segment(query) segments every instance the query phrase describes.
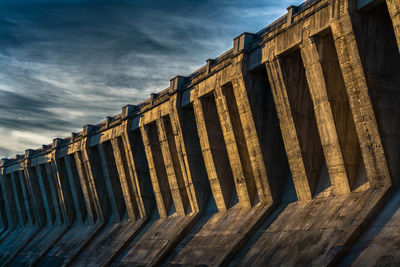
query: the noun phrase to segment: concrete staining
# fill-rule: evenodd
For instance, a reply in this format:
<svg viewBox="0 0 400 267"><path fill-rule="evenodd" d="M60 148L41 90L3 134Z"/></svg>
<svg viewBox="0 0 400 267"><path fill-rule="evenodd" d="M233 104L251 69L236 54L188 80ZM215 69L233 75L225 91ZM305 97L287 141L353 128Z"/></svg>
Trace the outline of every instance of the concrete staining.
<svg viewBox="0 0 400 267"><path fill-rule="evenodd" d="M1 161L0 234L0 264L13 266L116 265L229 265L233 266L264 265L398 265L400 261L399 227L400 127L400 75L400 1L313 0L296 7L288 7L288 13L256 34L245 33L235 38L233 48L187 77L177 76L171 80L170 87L140 104L124 106L121 113L98 124L84 126L83 130L65 139L54 139L53 144Z"/></svg>

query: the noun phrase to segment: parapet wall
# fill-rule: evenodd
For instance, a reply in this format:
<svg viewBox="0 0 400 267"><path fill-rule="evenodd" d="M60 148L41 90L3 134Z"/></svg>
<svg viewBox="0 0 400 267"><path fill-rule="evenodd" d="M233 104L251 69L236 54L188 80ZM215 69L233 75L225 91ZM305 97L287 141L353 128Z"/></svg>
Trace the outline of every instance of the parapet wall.
<svg viewBox="0 0 400 267"><path fill-rule="evenodd" d="M14 266L41 265L117 265L211 265L351 265L397 264L400 260L396 241L386 242L397 223L400 145L400 109L398 103L400 99L400 0L373 1L333 0L311 0L298 7L290 6L287 14L257 33L244 33L233 40L233 48L187 77L179 76L172 79L168 88L137 105L126 105L119 114L95 125L85 125L82 131L64 139L54 139L52 144L0 162L0 264Z"/></svg>

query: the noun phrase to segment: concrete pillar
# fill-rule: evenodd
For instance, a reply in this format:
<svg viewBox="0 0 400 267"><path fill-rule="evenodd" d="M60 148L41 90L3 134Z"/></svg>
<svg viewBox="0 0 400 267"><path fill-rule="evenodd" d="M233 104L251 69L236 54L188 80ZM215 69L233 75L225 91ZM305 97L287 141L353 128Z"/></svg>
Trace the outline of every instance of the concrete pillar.
<svg viewBox="0 0 400 267"><path fill-rule="evenodd" d="M104 188L97 188L95 181L95 176L94 171L97 166L94 162L92 164L93 158L89 147L87 144L87 139L86 137L82 147L81 153L83 166L86 173L88 188L90 190L91 198L93 202L96 213L97 218L101 221L105 221L105 217L104 210L106 208L105 203L108 200L104 197L100 197L99 190L104 190ZM99 171L99 169L96 170Z"/></svg>
<svg viewBox="0 0 400 267"><path fill-rule="evenodd" d="M3 164L5 164L5 160L1 160L0 163L0 225L2 232L3 232L9 228L8 224L7 211L6 205L5 201L3 197L3 192L1 184L2 184L3 176ZM0 237L0 242L1 240L1 235Z"/></svg>
<svg viewBox="0 0 400 267"><path fill-rule="evenodd" d="M133 187L134 191L134 195L132 197L136 198L133 200L137 203L139 215L141 218L145 218L149 215L146 211L144 202L140 188L140 185L139 178L135 162L131 144L129 137L128 130L128 123L125 127L125 130L122 136L122 140L127 161L129 173L130 176L133 181L134 186Z"/></svg>
<svg viewBox="0 0 400 267"><path fill-rule="evenodd" d="M54 213L54 209L51 203L51 195L50 190L48 184L46 180L44 167L43 165L37 165L36 168L36 174L38 178L40 188L43 200L45 212L46 214L46 224L48 225L52 225L54 221L55 217Z"/></svg>
<svg viewBox="0 0 400 267"><path fill-rule="evenodd" d="M241 121L237 120L238 128L242 129L244 141L239 142L240 151L246 152L249 155L244 155L244 158L248 158L251 166L255 184L256 184L257 192L260 201L266 204L271 204L273 201L267 174L266 166L265 165L260 143L257 133L256 127L247 92L245 83L242 72L244 61L240 57L236 57L235 74L232 79L232 92L225 95L231 98L232 106L237 108L237 115Z"/></svg>
<svg viewBox="0 0 400 267"><path fill-rule="evenodd" d="M23 201L24 203L27 216L27 224L31 226L34 224L34 220L35 216L33 206L32 200L28 194L28 190L25 176L23 171L18 171L18 177L15 178L18 179L19 179L19 183L23 197Z"/></svg>
<svg viewBox="0 0 400 267"><path fill-rule="evenodd" d="M400 53L400 0L386 0L387 7L391 18L395 34L399 51Z"/></svg>
<svg viewBox="0 0 400 267"><path fill-rule="evenodd" d="M69 155L67 155L60 160L64 161L66 176L65 178L68 179L69 185L70 185L73 202L75 209L75 218L78 223L83 223L84 221L84 217L86 213L83 196L78 193L79 192L77 188L81 186L78 180L78 177L74 176L74 173L71 164L70 160Z"/></svg>
<svg viewBox="0 0 400 267"><path fill-rule="evenodd" d="M219 177L217 171L215 163L215 157L212 152L206 124L204 116L202 104L199 99L195 99L193 103L193 107L196 121L197 129L199 137L201 149L203 156L206 169L210 183L211 188L215 201L219 211L223 211L227 210L229 204L228 201L228 194L227 190L224 190L223 185L221 181L225 177ZM225 179L232 179L230 176Z"/></svg>
<svg viewBox="0 0 400 267"><path fill-rule="evenodd" d="M266 63L266 67L275 104L280 124L281 131L290 168L298 199L303 200L312 199L311 189L308 181L303 158L294 122L292 112L290 106L285 83L283 79L280 60L277 58Z"/></svg>
<svg viewBox="0 0 400 267"><path fill-rule="evenodd" d="M166 128L166 124L170 123L169 118L160 118L156 120L157 127L159 140L163 157L164 163L166 170L169 184L171 191L172 196L178 215L183 216L185 215L189 204L186 188L183 178L182 170L179 161L174 140L170 140L174 138L168 135Z"/></svg>
<svg viewBox="0 0 400 267"><path fill-rule="evenodd" d="M31 167L31 156L33 152L32 150L25 150L25 160L24 173L26 178L25 181L26 186L28 195L32 206L33 211L32 213L34 217L34 223L40 226L44 225L46 221L46 212L44 207L44 203L40 186L37 174L34 167Z"/></svg>
<svg viewBox="0 0 400 267"><path fill-rule="evenodd" d="M350 188L342 153L331 107L328 99L327 88L321 63L321 59L318 53L317 47L313 39L310 38L303 40L300 51L305 70L310 93L313 103L319 134L325 157L332 186L335 194L345 194L350 192Z"/></svg>
<svg viewBox="0 0 400 267"><path fill-rule="evenodd" d="M140 128L147 159L149 170L154 192L159 213L160 217L164 218L168 216L170 200L171 196L170 197L169 187L165 171L164 166L159 166L164 164L162 161L162 156L159 150L156 155L153 147L151 146L155 146L158 144L154 144L159 141L154 139L156 139L155 132L151 133L150 132L149 126L142 125Z"/></svg>
<svg viewBox="0 0 400 267"><path fill-rule="evenodd" d="M178 158L181 168L183 177L188 194L188 196L190 207L193 212L199 211L199 207L192 179L192 174L190 168L186 150L187 150L185 144L181 125L181 121L179 117L179 113L178 111L179 105L179 101L177 101L178 94L176 94L175 97L171 97L170 101L171 103L170 121L175 142Z"/></svg>
<svg viewBox="0 0 400 267"><path fill-rule="evenodd" d="M19 219L19 225L23 227L27 225L27 214L25 206L21 189L19 185L19 181L16 180L19 179L18 174L17 174L13 172L13 173L10 174L10 178L12 186L14 198L16 204L16 208Z"/></svg>
<svg viewBox="0 0 400 267"><path fill-rule="evenodd" d="M331 27L340 66L342 73L354 120L358 138L360 143L361 151L369 182L371 188L391 185L391 180L377 124L370 97L369 98L368 89L360 57L349 14L343 14L332 22Z"/></svg>
<svg viewBox="0 0 400 267"><path fill-rule="evenodd" d="M8 228L11 229L16 227L18 222L18 214L16 210L16 206L15 201L13 194L13 189L11 184L5 172L5 168L3 166L0 171L1 171L0 180L2 192L2 195L4 202L7 219Z"/></svg>
<svg viewBox="0 0 400 267"><path fill-rule="evenodd" d="M123 218L124 214L124 206L121 197L122 190L118 190L120 186L113 183L119 183L118 177L111 177L110 169L107 165L112 164L107 157L104 147L104 144L98 144L97 147L99 154L101 166L99 166L102 170L105 182L105 184L111 206L111 212L113 217L119 221ZM107 155L110 156L112 155Z"/></svg>
<svg viewBox="0 0 400 267"><path fill-rule="evenodd" d="M233 175L233 177L238 195L239 201L241 204L242 208L251 208L254 197L256 193L253 174L251 169L244 167L252 167L250 166L243 166L239 153L239 147L236 139L235 132L235 128L233 125L232 119L239 119L237 118L231 118L228 107L227 101L221 87L217 87L214 92L215 101L222 130L228 154L229 160ZM244 141L243 139L238 141Z"/></svg>
<svg viewBox="0 0 400 267"><path fill-rule="evenodd" d="M89 179L87 175L86 169L84 166L82 157L82 153L79 151L74 153L74 156L79 177L82 188L82 191L84 196L88 217L89 222L93 224L97 219L96 202L91 186L89 183Z"/></svg>
<svg viewBox="0 0 400 267"><path fill-rule="evenodd" d="M134 189L135 185L132 181L128 168L127 163L125 160L125 156L123 153L123 146L119 137L118 137L111 140L111 143L115 161L116 167L119 175L119 179L121 184L122 191L125 201L128 217L129 220L135 220L139 215L138 207L136 200L135 193Z"/></svg>
<svg viewBox="0 0 400 267"><path fill-rule="evenodd" d="M64 219L60 201L59 196L59 188L53 176L51 164L51 162L47 163L45 163L44 166L50 191L50 196L52 200L53 208L55 216L55 224L60 224L64 223Z"/></svg>

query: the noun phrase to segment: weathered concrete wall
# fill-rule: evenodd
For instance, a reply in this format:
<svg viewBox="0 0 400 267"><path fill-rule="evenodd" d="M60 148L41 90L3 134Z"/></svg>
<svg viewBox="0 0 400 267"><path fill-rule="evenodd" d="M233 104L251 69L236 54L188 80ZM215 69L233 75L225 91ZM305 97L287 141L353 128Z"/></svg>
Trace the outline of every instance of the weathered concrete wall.
<svg viewBox="0 0 400 267"><path fill-rule="evenodd" d="M399 0L365 2L361 5L355 0L311 0L297 7L288 7L288 13L256 34L245 33L235 38L233 48L187 77L177 76L170 81L170 87L139 104L124 107L121 113L95 125L84 126L83 130L64 139L55 138L52 144L0 162L0 264L14 266L113 265L117 266L134 265L244 265L352 265L397 264L400 260L397 237L399 190L399 135L400 65Z"/></svg>

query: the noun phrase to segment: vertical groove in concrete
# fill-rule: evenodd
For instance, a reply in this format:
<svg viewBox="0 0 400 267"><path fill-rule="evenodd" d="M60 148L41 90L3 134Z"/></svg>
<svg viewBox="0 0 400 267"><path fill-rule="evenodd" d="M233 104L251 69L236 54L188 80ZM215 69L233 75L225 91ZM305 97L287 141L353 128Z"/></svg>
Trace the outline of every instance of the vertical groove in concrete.
<svg viewBox="0 0 400 267"><path fill-rule="evenodd" d="M28 194L28 190L25 176L23 171L18 171L18 178L15 179L19 179L19 183L20 185L26 212L27 214L27 221L28 225L32 226L34 223L34 213L33 204Z"/></svg>
<svg viewBox="0 0 400 267"><path fill-rule="evenodd" d="M43 201L37 175L35 169L31 167L31 163L30 154L29 150L25 152L24 173L25 178L24 180L26 191L28 197L28 201L32 209L31 213L32 215L33 224L41 226L45 223L46 218Z"/></svg>
<svg viewBox="0 0 400 267"><path fill-rule="evenodd" d="M400 0L386 0L387 7L392 21L393 27L395 34L399 51L400 54Z"/></svg>
<svg viewBox="0 0 400 267"><path fill-rule="evenodd" d="M200 143L201 149L203 156L208 177L213 195L217 206L219 211L227 210L227 204L223 194L220 181L219 181L212 152L211 151L209 140L205 123L202 105L199 99L194 99L193 106L196 122Z"/></svg>
<svg viewBox="0 0 400 267"><path fill-rule="evenodd" d="M108 164L112 164L109 159L107 159L107 152L104 147L106 144L102 143L97 145L97 148L100 160L100 163L103 175L106 188L111 206L111 213L114 218L118 221L120 221L124 215L124 211L125 207L121 200L121 196L122 190L119 190L121 186L113 183L120 183L117 181L117 177L110 177L117 175L113 172L112 174ZM111 145L107 144L109 146Z"/></svg>
<svg viewBox="0 0 400 267"><path fill-rule="evenodd" d="M55 215L55 223L58 224L62 224L64 219L62 214L61 211L62 210L60 201L58 193L58 187L54 179L51 167L50 164L52 163L50 162L44 164L44 166L46 174L47 182L49 186L50 192L50 197L52 201L54 213Z"/></svg>
<svg viewBox="0 0 400 267"><path fill-rule="evenodd" d="M40 226L44 225L46 221L46 212L44 204L44 200L41 191L41 189L38 176L37 175L36 168L30 166L30 159L28 158L25 163L25 169L24 169L26 177L27 177L26 181L28 190L27 190L31 200L33 204L34 211L33 211L37 225Z"/></svg>
<svg viewBox="0 0 400 267"><path fill-rule="evenodd" d="M81 185L76 181L77 179L76 175L74 178L74 173L71 164L70 157L71 156L67 155L61 159L64 163L66 175L65 179L68 179L68 182L71 189L71 194L73 199L73 203L75 208L75 219L79 223L83 223L85 219L85 209L84 205L81 191L80 192L81 194L79 194L79 188L77 188Z"/></svg>
<svg viewBox="0 0 400 267"><path fill-rule="evenodd" d="M127 211L129 220L134 220L139 216L138 207L135 196L134 189L133 190L134 185L131 180L129 176L128 168L124 159L123 148L121 143L120 136L111 140L112 148L114 156L115 162L119 176L120 181Z"/></svg>
<svg viewBox="0 0 400 267"><path fill-rule="evenodd" d="M195 99L193 105L200 144L210 184L215 201L219 211L227 210L231 205L237 193L236 192L235 184L231 170L222 131L217 112L215 100L213 95L209 96L206 96L201 99Z"/></svg>
<svg viewBox="0 0 400 267"><path fill-rule="evenodd" d="M184 140L183 135L178 109L180 109L179 104L178 97L178 93L170 100L171 104L171 108L170 117L172 134L173 134L176 151L182 172L183 177L185 186L188 194L188 198L191 211L195 212L199 211L199 207L192 179L192 175L187 155L187 151Z"/></svg>
<svg viewBox="0 0 400 267"><path fill-rule="evenodd" d="M156 212L158 217L158 212L156 198L153 187L152 180L149 169L149 165L146 154L146 149L143 142L143 138L140 129L135 129L134 131L130 131L132 121L130 119L124 134L125 140L126 153L130 158L130 162L133 171L135 175L134 177L137 189L137 198L141 208L142 212L142 218L151 218L154 212Z"/></svg>
<svg viewBox="0 0 400 267"><path fill-rule="evenodd" d="M122 141L128 166L130 177L131 180L133 185L134 193L135 202L137 203L139 215L142 219L147 217L147 213L143 201L142 193L140 189L140 186L138 174L135 162L134 161L134 156L129 136L129 131L130 123L126 123L124 127L124 131L122 135Z"/></svg>
<svg viewBox="0 0 400 267"><path fill-rule="evenodd" d="M2 191L0 189L0 241L1 243L3 233L7 231L8 230L7 215L4 202L3 195ZM0 179L2 179L1 169L0 172ZM0 186L1 188L1 184Z"/></svg>
<svg viewBox="0 0 400 267"><path fill-rule="evenodd" d="M150 127L154 128L154 125L142 125L140 129L143 140L144 145L151 179L155 196L158 209L160 216L164 218L168 216L169 211L170 193L168 187L169 187L165 171L164 166L155 166L158 165L163 165L162 158L160 160L161 154L155 155L154 152L155 148L151 146L156 146L155 142L158 142L157 137L157 133L153 130L150 134Z"/></svg>
<svg viewBox="0 0 400 267"><path fill-rule="evenodd" d="M328 169L329 175L335 194L345 194L350 192L350 188L342 153L330 104L328 100L327 89L320 57L318 53L316 45L313 39L307 38L302 42L300 51L304 66L311 97L313 102L317 125Z"/></svg>
<svg viewBox="0 0 400 267"><path fill-rule="evenodd" d="M43 198L44 205L46 216L46 224L49 225L53 224L55 218L52 204L51 199L50 191L47 180L45 176L46 176L43 165L37 165L36 167L36 171L42 196Z"/></svg>
<svg viewBox="0 0 400 267"><path fill-rule="evenodd" d="M346 10L343 14L338 14L339 17L332 21L331 28L340 65L354 120L364 162L369 182L372 188L391 185L391 180L376 120L368 92L368 88L365 77L356 41L354 34L350 17Z"/></svg>
<svg viewBox="0 0 400 267"><path fill-rule="evenodd" d="M262 152L259 138L257 134L256 126L252 112L243 75L243 70L248 67L243 65L249 63L243 58L235 58L235 72L232 78L232 91L227 93L230 95L232 105L236 105L240 121L238 119L237 123L242 125L237 126L242 128L245 141L245 144L241 145L240 150L248 150L246 157L248 157L250 162L254 179L257 189L258 196L261 202L267 204L271 204L273 201L266 168Z"/></svg>
<svg viewBox="0 0 400 267"><path fill-rule="evenodd" d="M51 163L51 167L53 172L54 182L56 186L56 189L60 203L59 202L59 207L61 211L63 219L63 223L67 224L71 224L74 220L75 212L74 207L72 203L70 188L64 173L63 174L63 169L60 164L58 157L57 149L54 147L52 154Z"/></svg>
<svg viewBox="0 0 400 267"><path fill-rule="evenodd" d="M162 117L156 120L159 141L166 171L167 173L168 181L173 199L177 212L180 216L184 216L188 209L189 204L188 197L181 167L178 157L174 138L171 134L171 128L169 116L167 115L166 117ZM169 130L167 133L167 129Z"/></svg>
<svg viewBox="0 0 400 267"><path fill-rule="evenodd" d="M12 184L13 192L13 193L15 200L17 211L19 219L19 223L22 227L26 226L27 220L27 214L25 205L19 181L16 179L19 179L18 175L13 172L10 175L10 179Z"/></svg>
<svg viewBox="0 0 400 267"><path fill-rule="evenodd" d="M8 228L11 229L16 227L17 225L18 220L18 216L16 212L15 200L14 199L12 186L8 180L7 181L7 176L8 176L5 172L5 168L2 168L1 171L1 181L0 179L2 190L2 195L4 202L5 206L5 210L7 215Z"/></svg>
<svg viewBox="0 0 400 267"><path fill-rule="evenodd" d="M289 163L298 199L303 200L311 199L312 197L310 186L308 181L304 163L296 130L291 109L290 106L285 83L283 79L280 60L277 58L266 63L266 67L277 112L280 123L281 131L285 146L285 148Z"/></svg>
<svg viewBox="0 0 400 267"><path fill-rule="evenodd" d="M85 169L83 165L81 153L80 151L74 153L74 156L79 177L85 201L88 214L88 218L90 223L94 223L97 219L97 216L95 204L95 200L92 194L86 173Z"/></svg>
<svg viewBox="0 0 400 267"><path fill-rule="evenodd" d="M251 208L255 195L254 183L249 183L250 180L254 181L254 179L252 171L244 168L242 164L241 158L239 154L239 147L236 138L235 133L235 129L233 125L232 119L239 119L237 118L231 118L231 114L229 112L227 100L223 92L221 87L218 86L214 92L215 101L219 118L221 125L222 130L230 164L232 171L233 177L238 194L239 202L243 208Z"/></svg>
<svg viewBox="0 0 400 267"><path fill-rule="evenodd" d="M91 149L88 145L88 140L87 136L86 138L82 140L82 147L81 154L82 162L85 173L87 180L88 187L90 191L91 197L93 200L94 207L96 212L97 220L104 222L106 214L104 212L107 208L105 204L107 199L103 197L100 197L99 190L96 186L95 179L96 179L94 171L95 169L100 175L101 171L95 168L96 164L101 164L98 162L94 162L94 157L99 155L92 153Z"/></svg>
<svg viewBox="0 0 400 267"><path fill-rule="evenodd" d="M331 32L327 32L320 35L315 41L321 60L321 64L325 79L328 99L330 104L334 120L345 167L350 188L350 190L354 190L362 186L367 189L368 185L368 181L362 159L360 146L347 95L346 90L335 47L333 37Z"/></svg>
<svg viewBox="0 0 400 267"><path fill-rule="evenodd" d="M0 219L1 225L3 232L11 227L8 222L9 214L9 210L7 206L7 201L6 201L3 189L3 171L4 173L3 161L0 162L0 164L3 166L0 166ZM1 238L0 240L1 242Z"/></svg>
<svg viewBox="0 0 400 267"><path fill-rule="evenodd" d="M192 193L192 207L193 212L201 211L205 210L209 202L214 201L209 180L207 174L200 144L200 139L199 139L195 116L192 103L184 108L177 106L172 116L176 118L177 124L177 129L179 126L180 140L181 138L182 157L184 158L187 165L188 188Z"/></svg>

